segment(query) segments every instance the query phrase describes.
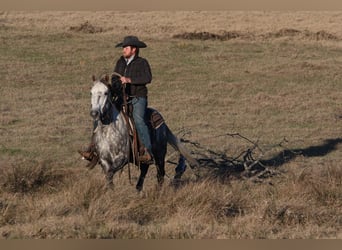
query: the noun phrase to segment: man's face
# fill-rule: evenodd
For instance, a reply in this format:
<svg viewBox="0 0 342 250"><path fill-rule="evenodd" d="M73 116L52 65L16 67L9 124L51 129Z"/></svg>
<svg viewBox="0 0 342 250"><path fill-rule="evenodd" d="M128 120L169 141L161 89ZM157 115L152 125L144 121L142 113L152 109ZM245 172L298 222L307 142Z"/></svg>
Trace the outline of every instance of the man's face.
<svg viewBox="0 0 342 250"><path fill-rule="evenodd" d="M136 50L136 48L135 47L127 46L125 47L123 47L123 52L122 50L123 55L125 58L129 58L133 55L135 54Z"/></svg>

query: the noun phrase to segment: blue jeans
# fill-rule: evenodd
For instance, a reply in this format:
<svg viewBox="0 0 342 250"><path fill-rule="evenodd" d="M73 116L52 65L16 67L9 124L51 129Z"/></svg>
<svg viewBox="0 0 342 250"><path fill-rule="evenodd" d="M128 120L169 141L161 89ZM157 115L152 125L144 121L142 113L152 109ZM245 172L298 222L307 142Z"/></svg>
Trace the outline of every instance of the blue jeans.
<svg viewBox="0 0 342 250"><path fill-rule="evenodd" d="M132 99L133 111L133 118L136 126L137 132L143 144L150 154L152 154L152 148L150 136L148 127L147 126L145 121L145 117L147 106L147 98L141 97L135 97Z"/></svg>

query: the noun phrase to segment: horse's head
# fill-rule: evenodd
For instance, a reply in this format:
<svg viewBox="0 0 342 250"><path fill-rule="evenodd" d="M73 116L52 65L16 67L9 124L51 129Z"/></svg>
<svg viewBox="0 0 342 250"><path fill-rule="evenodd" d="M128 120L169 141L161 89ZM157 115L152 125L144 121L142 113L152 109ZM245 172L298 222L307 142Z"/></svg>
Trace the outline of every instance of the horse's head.
<svg viewBox="0 0 342 250"><path fill-rule="evenodd" d="M93 118L94 119L98 119L105 113L107 108L108 108L108 103L111 101L110 86L108 82L108 76L102 77L100 80L96 80L94 76L93 77L93 82L94 82L93 86L91 90L91 110L90 114Z"/></svg>

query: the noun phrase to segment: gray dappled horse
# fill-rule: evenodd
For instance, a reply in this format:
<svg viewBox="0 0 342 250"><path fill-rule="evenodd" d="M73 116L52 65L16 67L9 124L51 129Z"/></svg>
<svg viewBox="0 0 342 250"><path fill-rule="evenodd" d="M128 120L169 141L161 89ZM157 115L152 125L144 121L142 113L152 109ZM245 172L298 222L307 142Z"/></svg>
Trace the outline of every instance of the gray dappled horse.
<svg viewBox="0 0 342 250"><path fill-rule="evenodd" d="M124 115L116 107L112 100L110 86L108 83L108 77L97 81L93 75L94 83L91 92L91 115L97 125L93 135L93 141L95 145L96 152L99 157L99 162L106 176L106 180L111 187L113 184L113 177L116 172L124 167L127 163L132 162L130 139L128 129ZM157 179L160 186L163 182L165 174L165 157L167 150L167 142L180 153L177 167L175 168L176 173L174 178L180 178L186 168L185 159L188 161L191 167L197 167L198 163L185 148L180 141L169 129L164 121L158 128L152 129L151 134L152 152L153 152L155 164L157 168ZM149 165L144 163L140 163L140 175L135 188L140 191L143 187L144 179L148 171Z"/></svg>

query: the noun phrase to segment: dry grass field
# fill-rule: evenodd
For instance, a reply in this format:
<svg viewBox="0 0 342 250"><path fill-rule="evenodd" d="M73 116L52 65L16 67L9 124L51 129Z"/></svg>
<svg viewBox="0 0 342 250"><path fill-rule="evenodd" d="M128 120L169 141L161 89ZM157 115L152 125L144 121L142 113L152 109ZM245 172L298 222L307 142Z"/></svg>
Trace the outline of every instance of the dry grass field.
<svg viewBox="0 0 342 250"><path fill-rule="evenodd" d="M93 238L146 239L294 239L342 238L342 12L190 12L184 11L142 12L0 12L0 239L80 239ZM162 188L156 188L156 172L152 165L145 181L144 190L138 194L133 187L139 173L136 167L130 167L132 179L130 184L127 167L114 178L115 190L107 190L100 167L90 170L85 168L86 163L80 159L77 150L89 142L93 122L89 116L91 76L111 72L122 51L113 46L128 34L135 34L149 45L140 53L150 61L154 79L149 88L149 105L159 110L174 133L178 135L201 163L199 180L195 178L195 172L188 168L177 188L171 185L177 154L169 148L166 181ZM254 166L244 158L247 152L256 160Z"/></svg>

